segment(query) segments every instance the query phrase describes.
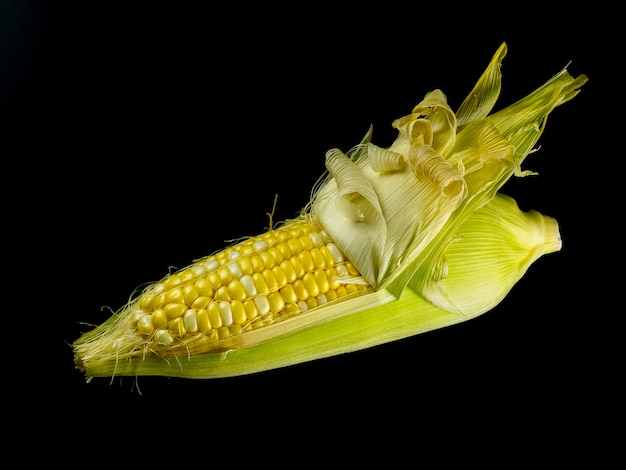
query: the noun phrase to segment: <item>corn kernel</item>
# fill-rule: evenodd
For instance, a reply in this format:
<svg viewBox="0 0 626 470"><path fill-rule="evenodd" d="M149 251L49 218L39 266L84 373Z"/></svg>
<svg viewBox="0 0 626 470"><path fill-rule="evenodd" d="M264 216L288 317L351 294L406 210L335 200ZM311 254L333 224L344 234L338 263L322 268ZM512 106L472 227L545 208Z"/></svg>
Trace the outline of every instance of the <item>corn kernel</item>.
<svg viewBox="0 0 626 470"><path fill-rule="evenodd" d="M263 262L264 268L271 268L276 264L275 261L274 257L267 251L260 253L260 256Z"/></svg>
<svg viewBox="0 0 626 470"><path fill-rule="evenodd" d="M217 300L220 301L220 300L225 301L231 300L230 294L227 286L222 286L217 289L214 297L216 301Z"/></svg>
<svg viewBox="0 0 626 470"><path fill-rule="evenodd" d="M154 330L154 326L152 322L152 315L145 314L141 316L137 322L137 332L144 334L151 334Z"/></svg>
<svg viewBox="0 0 626 470"><path fill-rule="evenodd" d="M236 301L231 302L232 322L235 324L240 325L244 323L247 319L244 307L241 301L236 300Z"/></svg>
<svg viewBox="0 0 626 470"><path fill-rule="evenodd" d="M183 317L184 325L188 332L194 332L198 331L198 324L197 313L195 309L188 309L185 313Z"/></svg>
<svg viewBox="0 0 626 470"><path fill-rule="evenodd" d="M310 296L315 297L319 294L319 288L312 273L307 273L303 275L302 282L306 290Z"/></svg>
<svg viewBox="0 0 626 470"><path fill-rule="evenodd" d="M189 307L185 304L181 303L171 303L164 306L163 310L167 319L170 320L182 316Z"/></svg>
<svg viewBox="0 0 626 470"><path fill-rule="evenodd" d="M146 293L141 296L141 297L139 301L139 307L144 311L150 311L152 310L152 306L155 295L151 293Z"/></svg>
<svg viewBox="0 0 626 470"><path fill-rule="evenodd" d="M223 325L230 326L233 322L231 303L227 301L220 301L218 304L219 310Z"/></svg>
<svg viewBox="0 0 626 470"><path fill-rule="evenodd" d="M285 277L287 284L292 284L297 278L296 272L292 263L287 260L285 260L279 264L282 272Z"/></svg>
<svg viewBox="0 0 626 470"><path fill-rule="evenodd" d="M311 238L311 234L308 235L304 236L303 236L299 238L302 248L302 250L307 251L311 250L314 246L313 242Z"/></svg>
<svg viewBox="0 0 626 470"><path fill-rule="evenodd" d="M299 253L297 257L301 263L305 271L308 272L313 270L315 266L314 265L312 256L310 251L304 251Z"/></svg>
<svg viewBox="0 0 626 470"><path fill-rule="evenodd" d="M255 303L253 299L248 299L243 302L243 304L246 316L248 319L252 319L258 316L258 311Z"/></svg>
<svg viewBox="0 0 626 470"><path fill-rule="evenodd" d="M202 308L206 308L207 305L212 301L212 297L203 296L199 296L194 300L190 306L192 308L197 310Z"/></svg>
<svg viewBox="0 0 626 470"><path fill-rule="evenodd" d="M252 267L253 272L261 272L264 268L265 270L265 265L261 256L257 254L256 254L252 256L251 256L250 260Z"/></svg>
<svg viewBox="0 0 626 470"><path fill-rule="evenodd" d="M163 310L161 309L156 309L152 314L152 322L155 328L161 328L165 326L168 320Z"/></svg>
<svg viewBox="0 0 626 470"><path fill-rule="evenodd" d="M296 256L303 249L302 244L298 238L293 238L287 241L287 246L289 247L290 253L289 255L285 255L283 258L288 259L292 256Z"/></svg>
<svg viewBox="0 0 626 470"><path fill-rule="evenodd" d="M318 248L324 245L324 239L322 235L320 233L316 232L310 232L309 236L312 242L313 246Z"/></svg>
<svg viewBox="0 0 626 470"><path fill-rule="evenodd" d="M254 272L250 256L243 256L237 260L241 274L242 275L248 275L253 273Z"/></svg>
<svg viewBox="0 0 626 470"><path fill-rule="evenodd" d="M241 300L245 299L247 295L241 282L237 279L233 279L228 285L227 289L231 299L236 300Z"/></svg>
<svg viewBox="0 0 626 470"><path fill-rule="evenodd" d="M193 302L197 297L198 299L199 294L197 290L194 285L195 284L187 284L182 288L183 300L183 301L186 305L191 306Z"/></svg>
<svg viewBox="0 0 626 470"><path fill-rule="evenodd" d="M316 284L320 293L325 294L330 288L328 279L326 274L324 270L320 269L315 271L312 273Z"/></svg>
<svg viewBox="0 0 626 470"><path fill-rule="evenodd" d="M255 296L254 301L255 305L260 315L265 315L269 313L271 309L270 304L268 298L264 295L260 295L256 297Z"/></svg>
<svg viewBox="0 0 626 470"><path fill-rule="evenodd" d="M301 278L305 272L305 270L300 261L298 257L293 257L289 259L290 263L291 263L297 278Z"/></svg>
<svg viewBox="0 0 626 470"><path fill-rule="evenodd" d="M168 327L172 335L176 337L182 337L186 332L184 321L182 317L178 317L171 321Z"/></svg>
<svg viewBox="0 0 626 470"><path fill-rule="evenodd" d="M266 284L268 289L271 291L276 289L277 287L277 282L272 270L268 269L267 269L262 272L262 274L263 278Z"/></svg>
<svg viewBox="0 0 626 470"><path fill-rule="evenodd" d="M233 277L231 272L228 268L227 266L221 266L217 271L220 281L222 285L227 285Z"/></svg>
<svg viewBox="0 0 626 470"><path fill-rule="evenodd" d="M198 279L195 283L195 287L198 293L198 295L203 296L212 297L214 293L214 290L211 285L205 277Z"/></svg>
<svg viewBox="0 0 626 470"><path fill-rule="evenodd" d="M275 313L279 312L284 308L285 304L285 303L281 295L277 292L272 292L268 297L269 304L270 306L270 310Z"/></svg>
<svg viewBox="0 0 626 470"><path fill-rule="evenodd" d="M167 346L171 346L174 342L174 338L170 332L166 330L157 330L154 338L156 343L160 345Z"/></svg>
<svg viewBox="0 0 626 470"><path fill-rule="evenodd" d="M283 287L279 291L284 300L286 304L293 303L297 303L298 299L298 298L292 285L287 285Z"/></svg>
<svg viewBox="0 0 626 470"><path fill-rule="evenodd" d="M284 286L288 283L285 275L283 271L280 266L275 266L272 268L272 272L275 278L278 289L279 288Z"/></svg>
<svg viewBox="0 0 626 470"><path fill-rule="evenodd" d="M223 324L220 313L219 302L211 302L207 307L207 311L209 322L212 328L219 328L223 326Z"/></svg>
<svg viewBox="0 0 626 470"><path fill-rule="evenodd" d="M279 252L280 252L282 260L278 261L276 262L279 263L284 259L287 259L292 256L292 252L287 243L285 242L280 242L276 247Z"/></svg>
<svg viewBox="0 0 626 470"><path fill-rule="evenodd" d="M198 330L202 332L206 332L211 330L211 326L208 315L208 312L206 308L201 309L197 310L197 320Z"/></svg>
<svg viewBox="0 0 626 470"><path fill-rule="evenodd" d="M271 247L268 251L268 252L272 257L274 261L273 265L278 264L284 259L282 255L280 250L276 247Z"/></svg>
<svg viewBox="0 0 626 470"><path fill-rule="evenodd" d="M256 287L257 293L262 295L266 295L269 291L267 284L265 282L263 275L259 273L254 273L252 276L253 281Z"/></svg>
<svg viewBox="0 0 626 470"><path fill-rule="evenodd" d="M303 279L298 279L293 285L294 290L298 299L302 300L306 300L309 296L305 286L302 280Z"/></svg>

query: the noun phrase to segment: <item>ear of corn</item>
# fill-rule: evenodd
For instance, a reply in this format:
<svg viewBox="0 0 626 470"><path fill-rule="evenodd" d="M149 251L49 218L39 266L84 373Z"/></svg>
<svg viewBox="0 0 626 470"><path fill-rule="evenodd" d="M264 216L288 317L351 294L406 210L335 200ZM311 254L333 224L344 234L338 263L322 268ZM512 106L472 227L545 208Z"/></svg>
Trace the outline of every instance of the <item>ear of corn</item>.
<svg viewBox="0 0 626 470"><path fill-rule="evenodd" d="M521 212L514 200L497 192L512 175L525 176L520 166L543 132L546 117L554 108L574 97L587 78L572 78L565 69L525 99L489 116L500 90L500 66L507 49L503 43L466 100L455 114L440 89L429 92L410 114L394 121L399 136L388 149L373 144L371 128L357 146L345 153L335 148L326 154L327 174L300 216L258 236L251 237L201 259L145 288L106 322L81 336L73 345L77 365L89 377L123 375L163 375L185 377L221 377L251 373L353 351L464 321L486 312L499 303L535 260L562 247L556 220L533 211Z"/></svg>

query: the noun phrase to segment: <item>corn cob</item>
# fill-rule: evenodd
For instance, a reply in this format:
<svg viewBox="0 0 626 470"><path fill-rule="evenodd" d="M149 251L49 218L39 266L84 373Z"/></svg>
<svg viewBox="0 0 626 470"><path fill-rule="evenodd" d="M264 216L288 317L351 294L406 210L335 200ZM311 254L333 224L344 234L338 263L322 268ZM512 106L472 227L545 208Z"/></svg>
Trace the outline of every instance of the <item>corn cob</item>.
<svg viewBox="0 0 626 470"><path fill-rule="evenodd" d="M162 375L186 377L221 377L256 372L364 348L464 321L486 312L499 303L535 260L562 247L557 221L533 211L521 212L514 200L497 192L509 177L533 174L520 167L543 131L547 115L557 106L574 97L587 79L584 75L575 79L564 70L523 100L489 116L500 90L500 63L507 50L503 43L470 94L455 114L439 89L427 94L410 114L393 122L400 135L388 149L373 144L371 127L361 142L345 154L336 148L326 154L327 173L300 215L262 234L245 239L148 285L103 324L84 334L73 344L76 365L89 377L123 375Z"/></svg>

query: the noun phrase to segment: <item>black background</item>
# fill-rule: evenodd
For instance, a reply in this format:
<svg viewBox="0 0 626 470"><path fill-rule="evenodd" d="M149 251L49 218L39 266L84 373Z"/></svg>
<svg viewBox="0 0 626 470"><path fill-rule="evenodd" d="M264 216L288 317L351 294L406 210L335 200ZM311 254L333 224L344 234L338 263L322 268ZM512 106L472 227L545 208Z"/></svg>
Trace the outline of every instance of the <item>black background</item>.
<svg viewBox="0 0 626 470"><path fill-rule="evenodd" d="M349 8L263 4L220 6L198 2L12 2L3 2L0 18L0 148L4 157L4 181L9 289L4 294L18 304L5 313L6 335L19 335L18 344L5 351L5 362L18 368L7 380L8 387L32 405L19 423L17 437L50 439L59 431L66 446L58 447L49 457L63 462L85 457L108 459L125 452L145 458L145 464L159 464L159 451L171 456L202 453L236 466L246 454L270 463L283 460L285 449L299 442L300 463L314 457L355 459L372 454L419 460L429 441L443 443L450 452L471 436L484 435L484 443L473 448L478 459L488 458L496 438L499 450L516 459L561 459L581 447L597 420L611 414L588 390L608 394L613 374L603 372L606 325L617 309L603 305L611 291L604 262L621 257L612 247L612 223L609 191L600 190L611 177L610 115L614 105L598 66L611 51L616 30L610 27L611 11L546 12L506 8L408 5ZM456 110L503 41L510 49L503 63L503 87L497 110L525 96L567 65L572 75L587 74L590 80L575 99L552 112L538 152L527 159L524 168L538 171L540 176L511 180L503 191L516 197L522 209L535 209L560 221L564 249L540 259L498 307L473 321L356 353L249 376L217 380L190 380L154 377L139 378L140 395L131 379L94 379L89 385L74 366L70 344L86 329L80 322L100 323L122 304L137 285L163 277L170 266L182 266L225 245L227 239L264 232L276 196L275 221L293 217L309 199L311 188L324 170L324 153L333 146L347 151L374 124L374 142L387 147L397 135L390 123L409 112L429 90L442 89ZM605 26L588 32L603 17ZM620 186L617 166L612 186ZM397 448L381 442L397 438Z"/></svg>

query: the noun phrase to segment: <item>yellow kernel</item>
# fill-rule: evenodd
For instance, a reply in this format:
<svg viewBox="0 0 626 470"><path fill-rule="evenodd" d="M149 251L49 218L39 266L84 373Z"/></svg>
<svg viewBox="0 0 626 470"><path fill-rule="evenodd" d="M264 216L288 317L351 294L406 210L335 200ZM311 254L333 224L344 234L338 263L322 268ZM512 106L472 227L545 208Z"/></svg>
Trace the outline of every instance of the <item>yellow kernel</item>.
<svg viewBox="0 0 626 470"><path fill-rule="evenodd" d="M184 297L182 289L178 287L167 292L165 298L165 302L166 304L173 303L184 303Z"/></svg>
<svg viewBox="0 0 626 470"><path fill-rule="evenodd" d="M309 309L314 308L318 306L318 304L317 300L313 297L309 297L305 302L306 302L307 306Z"/></svg>
<svg viewBox="0 0 626 470"><path fill-rule="evenodd" d="M227 286L220 286L216 291L215 296L215 300L221 300L226 301L231 300L231 298L229 294L229 291Z"/></svg>
<svg viewBox="0 0 626 470"><path fill-rule="evenodd" d="M307 273L303 275L302 281L306 290L310 296L315 297L319 294L319 288L312 273Z"/></svg>
<svg viewBox="0 0 626 470"><path fill-rule="evenodd" d="M277 285L279 288L287 284L288 283L285 275L282 270L280 266L275 266L272 268L272 272L276 280Z"/></svg>
<svg viewBox="0 0 626 470"><path fill-rule="evenodd" d="M222 285L227 285L233 277L231 272L228 266L221 266L217 271L218 274Z"/></svg>
<svg viewBox="0 0 626 470"><path fill-rule="evenodd" d="M306 300L309 296L307 291L302 280L303 279L298 279L293 285L294 290L298 299L302 300Z"/></svg>
<svg viewBox="0 0 626 470"><path fill-rule="evenodd" d="M188 284L184 286L182 290L183 294L184 302L186 305L191 306L195 299L199 297L199 294L196 288L193 284Z"/></svg>
<svg viewBox="0 0 626 470"><path fill-rule="evenodd" d="M285 260L279 264L282 272L285 277L287 285L288 284L294 283L297 278L296 272L295 272L293 264L289 261Z"/></svg>
<svg viewBox="0 0 626 470"><path fill-rule="evenodd" d="M154 326L152 322L152 315L145 314L141 316L137 322L137 332L144 334L151 334L154 330Z"/></svg>
<svg viewBox="0 0 626 470"><path fill-rule="evenodd" d="M302 252L302 244L298 238L293 238L287 241L287 247L288 245L290 251L290 255L283 256L287 259L291 257L292 256L296 256L301 250Z"/></svg>
<svg viewBox="0 0 626 470"><path fill-rule="evenodd" d="M287 285L283 287L279 291L284 300L286 304L293 303L297 303L298 299L293 286L291 285Z"/></svg>
<svg viewBox="0 0 626 470"><path fill-rule="evenodd" d="M188 308L186 304L180 303L169 303L164 306L163 310L167 319L170 320L182 316Z"/></svg>
<svg viewBox="0 0 626 470"><path fill-rule="evenodd" d="M255 303L253 299L248 299L243 302L243 304L246 316L248 319L252 319L256 317L258 315L258 311Z"/></svg>
<svg viewBox="0 0 626 470"><path fill-rule="evenodd" d="M241 325L237 324L234 324L229 327L228 328L229 332L231 336L235 336L238 335L242 333L242 329Z"/></svg>
<svg viewBox="0 0 626 470"><path fill-rule="evenodd" d="M192 280L196 277L194 273L191 269L185 269L185 270L178 273L178 277L180 281L180 283L186 283Z"/></svg>
<svg viewBox="0 0 626 470"><path fill-rule="evenodd" d="M178 317L178 318L173 319L168 326L171 333L176 337L181 337L186 333L186 329L184 321L182 317Z"/></svg>
<svg viewBox="0 0 626 470"><path fill-rule="evenodd" d="M165 290L170 290L179 285L183 282L182 281L178 274L172 274L167 278L162 281L164 286Z"/></svg>
<svg viewBox="0 0 626 470"><path fill-rule="evenodd" d="M269 290L275 290L277 287L277 282L272 270L268 269L267 269L262 272L262 274L263 278Z"/></svg>
<svg viewBox="0 0 626 470"><path fill-rule="evenodd" d="M230 337L231 335L229 330L227 327L223 327L218 330L218 338L221 339L225 339Z"/></svg>
<svg viewBox="0 0 626 470"><path fill-rule="evenodd" d="M314 265L312 257L310 251L303 251L299 253L297 257L301 263L303 268L307 272L311 271L314 269Z"/></svg>
<svg viewBox="0 0 626 470"><path fill-rule="evenodd" d="M253 271L254 272L261 272L265 267L264 263L261 256L257 254L256 254L250 257L250 259Z"/></svg>
<svg viewBox="0 0 626 470"><path fill-rule="evenodd" d="M240 325L243 324L247 319L244 306L241 301L236 300L236 301L231 302L232 323Z"/></svg>
<svg viewBox="0 0 626 470"><path fill-rule="evenodd" d="M320 269L313 272L313 276L315 280L315 282L318 287L320 293L325 294L329 289L329 283L328 279L324 270Z"/></svg>
<svg viewBox="0 0 626 470"><path fill-rule="evenodd" d="M197 318L198 330L202 332L210 331L211 327L211 326L208 315L208 312L206 308L202 308L202 309L197 310Z"/></svg>
<svg viewBox="0 0 626 470"><path fill-rule="evenodd" d="M246 293L240 281L234 278L228 285L227 289L231 299L236 300L242 300L246 298Z"/></svg>
<svg viewBox="0 0 626 470"><path fill-rule="evenodd" d="M188 309L185 313L183 317L184 325L187 331L192 333L198 331L198 324L197 313L195 309Z"/></svg>
<svg viewBox="0 0 626 470"><path fill-rule="evenodd" d="M347 284L346 287L346 291L347 293L351 293L355 292L359 290L359 286L358 286L354 284Z"/></svg>
<svg viewBox="0 0 626 470"><path fill-rule="evenodd" d="M268 252L272 257L274 261L273 265L274 264L278 264L284 259L282 255L280 250L276 247L271 247L268 251Z"/></svg>
<svg viewBox="0 0 626 470"><path fill-rule="evenodd" d="M248 274L248 275L253 273L254 271L251 260L252 259L248 256L243 256L238 259L237 258L237 263L239 266L242 274L244 275Z"/></svg>
<svg viewBox="0 0 626 470"><path fill-rule="evenodd" d="M269 252L265 251L265 252L260 253L259 257L260 256L263 262L264 268L269 268L273 267L276 263L274 258Z"/></svg>
<svg viewBox="0 0 626 470"><path fill-rule="evenodd" d="M155 296L152 303L152 307L153 309L157 309L163 306L166 302L166 294L164 293L159 293L159 294Z"/></svg>
<svg viewBox="0 0 626 470"><path fill-rule="evenodd" d="M161 309L156 309L152 314L152 322L155 328L161 328L166 325L166 324L168 320L163 310Z"/></svg>
<svg viewBox="0 0 626 470"><path fill-rule="evenodd" d="M361 275L351 262L346 262L345 265L350 275L355 276Z"/></svg>
<svg viewBox="0 0 626 470"><path fill-rule="evenodd" d="M195 283L195 287L199 295L202 296L212 297L214 293L214 290L211 285L205 277L198 279Z"/></svg>
<svg viewBox="0 0 626 470"><path fill-rule="evenodd" d="M212 297L202 296L198 296L192 303L190 307L195 309L199 309L204 308L212 301Z"/></svg>
<svg viewBox="0 0 626 470"><path fill-rule="evenodd" d="M334 290L340 287L341 284L337 281L338 275L338 274L335 268L329 268L325 270L329 284L329 288Z"/></svg>
<svg viewBox="0 0 626 470"><path fill-rule="evenodd" d="M270 309L273 313L277 313L284 308L285 304L285 303L281 295L277 292L273 292L268 296L269 306L270 304Z"/></svg>
<svg viewBox="0 0 626 470"><path fill-rule="evenodd" d="M325 294L326 297L328 302L337 299L337 294L335 290L328 290Z"/></svg>
<svg viewBox="0 0 626 470"><path fill-rule="evenodd" d="M139 308L144 311L150 311L152 308L154 298L154 294L150 293L146 293L141 296L139 303Z"/></svg>
<svg viewBox="0 0 626 470"><path fill-rule="evenodd" d="M276 262L278 263L284 259L287 259L292 256L292 252L287 243L285 242L280 242L276 247L280 253L282 258L281 260Z"/></svg>
<svg viewBox="0 0 626 470"><path fill-rule="evenodd" d="M299 238L302 248L302 250L308 251L312 249L314 246L310 236L306 235Z"/></svg>
<svg viewBox="0 0 626 470"><path fill-rule="evenodd" d="M319 269L327 267L326 266L325 260L323 255L319 248L315 248L310 251L314 266L315 269Z"/></svg>
<svg viewBox="0 0 626 470"><path fill-rule="evenodd" d="M305 272L305 270L300 261L298 257L293 257L289 260L293 267L297 278L301 278Z"/></svg>
<svg viewBox="0 0 626 470"><path fill-rule="evenodd" d="M222 286L222 283L220 277L216 269L216 271L212 271L207 277L207 279L212 288L215 290Z"/></svg>
<svg viewBox="0 0 626 470"><path fill-rule="evenodd" d="M326 267L327 266L332 266L336 263L335 262L329 248L325 245L319 248L319 249L324 259Z"/></svg>
<svg viewBox="0 0 626 470"><path fill-rule="evenodd" d="M263 295L267 294L269 290L267 285L265 282L263 275L259 273L253 273L252 278L254 283L258 294Z"/></svg>
<svg viewBox="0 0 626 470"><path fill-rule="evenodd" d="M220 328L223 324L221 318L219 306L219 302L211 302L207 307L207 311L209 322L212 328Z"/></svg>
<svg viewBox="0 0 626 470"><path fill-rule="evenodd" d="M341 284L335 291L336 292L338 297L342 297L346 295L347 293L345 285Z"/></svg>

